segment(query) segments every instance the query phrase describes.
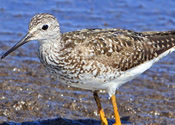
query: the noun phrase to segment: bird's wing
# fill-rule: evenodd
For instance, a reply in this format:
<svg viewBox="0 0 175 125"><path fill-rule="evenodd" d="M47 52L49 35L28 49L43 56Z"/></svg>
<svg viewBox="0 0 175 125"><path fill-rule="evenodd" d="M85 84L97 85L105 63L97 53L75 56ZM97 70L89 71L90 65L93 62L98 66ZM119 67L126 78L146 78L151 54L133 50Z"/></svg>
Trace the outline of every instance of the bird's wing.
<svg viewBox="0 0 175 125"><path fill-rule="evenodd" d="M115 69L118 69L122 71L125 71L138 65L146 61L148 61L154 58L159 56L160 54L173 47L174 47L175 32L174 31L164 32L145 32L141 33L128 30L116 29L84 29L86 30L77 31L68 33L64 35L65 46L67 46L63 48L69 48L70 51L71 49L72 54L76 53L81 60L92 60L105 65L105 66L109 66ZM74 36L71 35L73 32Z"/></svg>
<svg viewBox="0 0 175 125"><path fill-rule="evenodd" d="M85 44L85 46L84 50L88 50L89 54L88 53L88 57L101 63L105 65L110 66L114 68L119 69L122 71L124 71L134 67L146 61L152 60L154 58L159 56L159 55L173 47L174 47L175 41L175 32L171 31L169 32L165 32L145 33L147 34L126 30L110 30L112 31L108 31L100 32L95 34L95 36L93 32L93 37L88 37L83 44Z"/></svg>

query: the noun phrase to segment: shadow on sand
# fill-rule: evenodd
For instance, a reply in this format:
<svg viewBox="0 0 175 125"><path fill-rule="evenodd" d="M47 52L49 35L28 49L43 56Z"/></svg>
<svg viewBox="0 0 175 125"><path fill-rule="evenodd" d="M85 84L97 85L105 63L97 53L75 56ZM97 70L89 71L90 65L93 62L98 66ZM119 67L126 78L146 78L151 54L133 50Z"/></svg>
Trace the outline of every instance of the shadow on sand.
<svg viewBox="0 0 175 125"><path fill-rule="evenodd" d="M24 122L20 123L10 122L5 122L0 124L1 125L100 125L101 123L101 121L100 120L90 119L82 119L74 120L62 118L57 118L55 119L51 119L39 121ZM129 122L129 117L123 117L122 119L121 117L122 123L123 124L131 124L131 122ZM112 119L108 119L108 121L109 125L112 125L114 122L114 120Z"/></svg>

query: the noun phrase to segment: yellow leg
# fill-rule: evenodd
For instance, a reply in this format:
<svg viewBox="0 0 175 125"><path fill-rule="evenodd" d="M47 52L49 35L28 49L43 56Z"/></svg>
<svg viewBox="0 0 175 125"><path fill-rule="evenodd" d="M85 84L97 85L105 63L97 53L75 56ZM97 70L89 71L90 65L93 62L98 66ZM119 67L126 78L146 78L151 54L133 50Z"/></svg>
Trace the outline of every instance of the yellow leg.
<svg viewBox="0 0 175 125"><path fill-rule="evenodd" d="M112 95L111 99L113 107L115 119L115 123L112 125L121 125L120 117L118 111L116 99L115 95Z"/></svg>
<svg viewBox="0 0 175 125"><path fill-rule="evenodd" d="M98 109L98 113L100 114L101 124L102 125L108 125L108 122L105 116L105 114L102 108L100 100L98 96L98 95L97 91L94 91L93 96L94 94L94 98L96 102Z"/></svg>

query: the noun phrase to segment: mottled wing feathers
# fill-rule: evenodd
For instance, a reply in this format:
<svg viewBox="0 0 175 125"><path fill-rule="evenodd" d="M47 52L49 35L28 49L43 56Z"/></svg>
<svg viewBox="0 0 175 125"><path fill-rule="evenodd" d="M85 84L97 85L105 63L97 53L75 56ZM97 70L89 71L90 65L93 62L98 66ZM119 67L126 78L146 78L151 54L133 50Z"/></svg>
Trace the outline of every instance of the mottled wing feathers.
<svg viewBox="0 0 175 125"><path fill-rule="evenodd" d="M67 34L63 34L63 38L65 43L66 48L72 48L72 51L75 53L79 51L79 57L80 55L82 60L83 59L87 60L92 59L92 60L110 67L115 68L122 71L125 71L138 65L144 62L152 59L158 56L162 53L171 48L174 47L175 41L175 33L174 31L166 32L162 32L140 33L128 30L116 29L95 29L97 30L89 29L84 29L84 30L66 33ZM74 34L73 36L70 34Z"/></svg>
<svg viewBox="0 0 175 125"><path fill-rule="evenodd" d="M157 56L166 51L175 46L175 31L168 31L166 32L158 32L151 34L145 36L150 40L150 41L152 44L152 49L154 49L154 51L157 55Z"/></svg>
<svg viewBox="0 0 175 125"><path fill-rule="evenodd" d="M129 69L142 63L146 60L148 60L151 58L149 50L150 47L151 49L151 45L147 45L147 43L148 39L140 36L135 36L135 34L131 34L114 32L109 36L106 36L102 35L100 39L99 35L94 42L94 40L89 41L87 46L89 47L89 50L94 50L94 55L92 59L97 61L107 66L110 66L119 70L124 71Z"/></svg>

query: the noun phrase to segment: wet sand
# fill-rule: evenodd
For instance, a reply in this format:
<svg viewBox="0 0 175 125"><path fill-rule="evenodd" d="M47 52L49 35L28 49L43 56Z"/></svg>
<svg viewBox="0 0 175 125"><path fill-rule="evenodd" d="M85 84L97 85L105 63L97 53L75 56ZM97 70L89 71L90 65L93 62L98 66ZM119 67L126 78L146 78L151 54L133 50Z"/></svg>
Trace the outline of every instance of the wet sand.
<svg viewBox="0 0 175 125"><path fill-rule="evenodd" d="M58 82L54 77L50 75L40 63L37 57L37 42L30 42L14 52L6 58L0 61L0 124L14 125L18 124L29 125L39 124L44 125L70 125L74 124L79 125L97 125L101 123L97 112L97 108L94 100L92 92L67 86ZM27 31L27 26L30 19L35 13L46 12L55 15L59 20L62 32L64 32L86 28L108 28L115 27L136 30L136 31L169 30L175 29L175 18L174 14L175 10L172 6L175 6L175 2L144 1L132 3L131 0L121 1L115 1L115 0L103 2L95 1L77 1L76 3L72 1L45 1L47 2L37 1L33 2L27 1L8 1L2 0L0 6L0 49L0 54L2 54L18 41ZM174 52L157 63L150 69L135 79L122 86L116 93L117 100L120 114L122 118L122 122L126 124L153 124L158 125L175 124L175 74L175 67L174 62L175 56ZM105 112L110 124L114 122L113 108L107 94L102 91L99 94Z"/></svg>

